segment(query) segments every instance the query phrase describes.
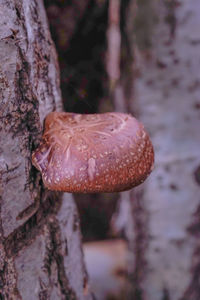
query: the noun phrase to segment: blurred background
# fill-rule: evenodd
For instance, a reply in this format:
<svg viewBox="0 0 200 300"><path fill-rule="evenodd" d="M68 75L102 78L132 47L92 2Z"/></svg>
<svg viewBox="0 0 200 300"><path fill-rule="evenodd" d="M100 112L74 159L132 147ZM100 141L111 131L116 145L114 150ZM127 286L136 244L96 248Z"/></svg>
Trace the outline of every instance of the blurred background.
<svg viewBox="0 0 200 300"><path fill-rule="evenodd" d="M52 36L57 49L61 78L62 97L65 111L81 113L95 113L111 111L118 111L131 113L144 123L146 129L150 135L155 149L155 169L145 183L131 191L115 194L74 195L80 213L85 259L90 279L91 288L98 299L165 300L200 300L200 143L200 0L194 0L139 0L44 0Z"/></svg>

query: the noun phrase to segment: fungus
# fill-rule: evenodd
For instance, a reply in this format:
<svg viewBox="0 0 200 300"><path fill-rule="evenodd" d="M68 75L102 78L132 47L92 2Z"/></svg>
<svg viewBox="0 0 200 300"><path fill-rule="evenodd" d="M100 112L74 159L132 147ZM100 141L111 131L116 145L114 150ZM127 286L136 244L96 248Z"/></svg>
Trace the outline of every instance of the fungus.
<svg viewBox="0 0 200 300"><path fill-rule="evenodd" d="M44 125L44 132L41 143L32 155L32 160L33 164L41 173L44 184L48 189L58 191L84 193L109 192L117 192L127 190L142 183L150 173L152 169L154 160L154 155L153 148L148 135L144 129L143 125L130 115L116 112L100 114L88 114L84 115L72 113L60 112L52 112L46 117Z"/></svg>

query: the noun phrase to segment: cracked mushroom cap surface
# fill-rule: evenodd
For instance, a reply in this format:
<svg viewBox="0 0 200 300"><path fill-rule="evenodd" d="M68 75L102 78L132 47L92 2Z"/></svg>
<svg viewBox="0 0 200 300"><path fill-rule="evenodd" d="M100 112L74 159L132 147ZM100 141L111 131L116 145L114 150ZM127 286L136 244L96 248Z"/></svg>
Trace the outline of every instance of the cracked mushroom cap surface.
<svg viewBox="0 0 200 300"><path fill-rule="evenodd" d="M109 192L117 192L127 190L142 183L152 171L154 160L154 153L152 145L148 135L144 129L143 125L130 115L122 113L86 114L87 115L63 112L52 112L45 118L44 131L42 141L36 150L32 153L32 160L33 164L41 173L44 184L48 189L58 191L84 193Z"/></svg>

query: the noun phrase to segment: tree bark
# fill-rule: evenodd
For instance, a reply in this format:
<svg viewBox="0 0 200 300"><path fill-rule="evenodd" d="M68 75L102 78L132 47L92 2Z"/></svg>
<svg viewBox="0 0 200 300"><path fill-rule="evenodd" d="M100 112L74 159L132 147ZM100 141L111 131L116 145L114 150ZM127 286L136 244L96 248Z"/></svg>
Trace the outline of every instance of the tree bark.
<svg viewBox="0 0 200 300"><path fill-rule="evenodd" d="M56 53L50 36L42 0L0 0L0 133L0 206L1 210L0 219L0 299L92 299L88 288L87 277L83 259L79 226L79 219L72 195L52 192L45 190L42 184L41 177L31 163L31 152L37 145L41 136L43 121L46 115L53 110L62 110L62 105L59 84L59 73Z"/></svg>
<svg viewBox="0 0 200 300"><path fill-rule="evenodd" d="M140 71L140 75L135 82L135 92L136 106L141 118L150 132L153 140L156 156L155 169L145 186L143 196L143 208L148 216L146 223L148 230L147 248L144 254L146 265L145 277L141 286L143 293L143 299L155 300L166 299L172 300L183 299L192 300L200 299L199 270L199 258L197 254L199 250L199 222L197 218L199 211L199 185L194 174L199 165L199 147L200 143L199 126L199 113L198 109L200 86L199 82L200 40L200 34L197 29L200 25L199 18L200 4L197 0L179 2L167 1L159 4L152 2L153 15L157 16L157 22L152 23L149 47L145 54L139 46L136 53L136 61L137 67Z"/></svg>
<svg viewBox="0 0 200 300"><path fill-rule="evenodd" d="M150 134L155 148L155 169L146 182L134 191L122 193L117 218L115 215L115 225L118 229L122 229L128 241L130 252L129 270L131 286L131 300L200 300L199 243L199 186L200 182L199 151L200 140L199 129L199 107L200 79L199 75L200 49L199 19L200 5L198 0L186 1L167 1L159 2L146 0L148 1L137 1L137 8L134 21L127 18L128 37L134 54L133 72L135 77L132 98L125 102L125 111L129 106L129 111L136 114L143 123Z"/></svg>

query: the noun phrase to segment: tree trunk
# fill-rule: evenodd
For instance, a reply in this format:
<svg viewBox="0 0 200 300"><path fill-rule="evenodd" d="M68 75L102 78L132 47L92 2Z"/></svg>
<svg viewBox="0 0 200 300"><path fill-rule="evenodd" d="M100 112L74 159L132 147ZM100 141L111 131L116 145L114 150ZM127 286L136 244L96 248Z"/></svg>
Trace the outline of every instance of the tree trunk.
<svg viewBox="0 0 200 300"><path fill-rule="evenodd" d="M0 221L0 299L7 299L92 299L88 289L87 276L83 260L79 227L79 219L75 205L71 195L52 192L45 190L42 184L41 177L31 163L31 152L37 145L41 136L43 121L46 115L53 110L62 110L62 105L59 84L59 73L55 49L50 36L42 0L0 0L0 128L1 132L0 139L0 206L1 210Z"/></svg>
<svg viewBox="0 0 200 300"><path fill-rule="evenodd" d="M199 113L200 103L199 99L200 87L199 65L200 61L200 20L199 16L200 4L198 0L186 1L153 1L145 0L137 2L137 8L134 20L127 17L128 38L134 54L134 87L132 97L123 107L136 114L145 125L151 136L155 149L155 168L146 183L132 191L121 194L117 218L115 214L115 227L123 230L128 241L130 253L129 270L131 286L131 300L200 300L199 243L199 219L200 203L199 195L200 173L199 148L200 144L199 123Z"/></svg>
<svg viewBox="0 0 200 300"><path fill-rule="evenodd" d="M124 229L129 243L131 263L129 263L133 293L131 300L200 300L199 243L199 185L200 181L199 152L200 141L199 128L199 107L200 79L199 75L200 47L199 19L200 5L198 0L186 1L164 1L160 3L150 0L139 2L134 23L132 21L132 37L134 37L134 72L135 76L134 87L134 101L129 101L129 106L132 112L136 110L138 115L151 135L155 149L155 169L143 187L136 190L135 197L131 191L123 195L119 208L120 213L116 221L117 226Z"/></svg>

